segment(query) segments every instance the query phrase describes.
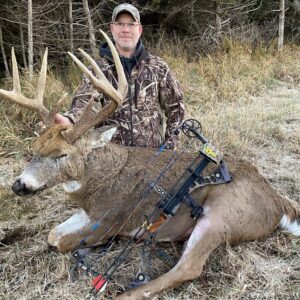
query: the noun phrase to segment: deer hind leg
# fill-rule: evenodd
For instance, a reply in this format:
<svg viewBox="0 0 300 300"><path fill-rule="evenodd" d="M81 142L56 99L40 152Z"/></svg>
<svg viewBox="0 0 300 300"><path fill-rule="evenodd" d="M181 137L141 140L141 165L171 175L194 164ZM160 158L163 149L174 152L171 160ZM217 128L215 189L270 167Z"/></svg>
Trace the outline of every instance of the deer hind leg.
<svg viewBox="0 0 300 300"><path fill-rule="evenodd" d="M185 249L181 258L174 268L156 279L138 288L130 290L122 294L117 297L118 300L133 299L152 299L157 294L163 291L176 287L185 281L193 279L200 276L204 265L211 252L221 244L225 242L225 233L226 231L220 220L214 221L208 216L203 216L197 223L188 241Z"/></svg>

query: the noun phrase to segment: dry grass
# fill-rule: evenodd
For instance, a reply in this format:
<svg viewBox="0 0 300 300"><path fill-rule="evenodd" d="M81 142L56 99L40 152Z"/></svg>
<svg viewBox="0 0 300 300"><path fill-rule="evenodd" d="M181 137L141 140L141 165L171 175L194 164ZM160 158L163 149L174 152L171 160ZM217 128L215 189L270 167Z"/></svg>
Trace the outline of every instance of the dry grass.
<svg viewBox="0 0 300 300"><path fill-rule="evenodd" d="M300 49L287 47L281 55L262 49L252 51L248 46L232 45L226 53L221 53L189 63L184 57L173 57L166 53L164 55L183 87L185 93L188 115L195 117L202 122L205 134L224 152L252 160L280 193L288 196L296 201L300 201L300 116ZM69 269L72 263L69 255L62 255L47 245L47 236L51 228L65 220L74 213L77 209L65 201L60 187L44 192L40 195L25 199L14 196L9 187L15 176L19 174L26 158L18 159L29 152L32 129L37 121L37 117L14 106L12 108L3 102L0 109L0 143L1 147L0 186L0 299L84 299L90 288L90 276L80 272L78 281L74 283L70 282ZM176 289L161 295L160 299L300 299L300 240L285 232L277 231L265 241L257 241L232 247L224 246L215 250L209 259L200 278L186 283ZM138 268L138 247L133 252L132 260L128 260L118 271L107 293L98 299L110 298L124 288ZM73 87L64 85L54 74L49 74L46 95L47 104L51 104L64 92L74 88L78 79L74 78ZM126 241L120 241L109 254L100 256L95 249L88 259L96 263L95 268L102 271L120 251ZM171 253L181 252L182 244L171 245L163 243L162 248ZM158 261L154 259L154 272L157 276L165 272L166 268ZM33 90L24 76L22 85L26 94L30 95Z"/></svg>

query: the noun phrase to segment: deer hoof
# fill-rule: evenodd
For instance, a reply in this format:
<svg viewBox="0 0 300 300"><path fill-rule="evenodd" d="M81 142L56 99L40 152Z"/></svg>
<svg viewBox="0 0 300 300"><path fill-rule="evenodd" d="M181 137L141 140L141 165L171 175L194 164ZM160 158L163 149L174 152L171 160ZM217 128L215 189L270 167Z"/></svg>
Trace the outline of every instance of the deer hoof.
<svg viewBox="0 0 300 300"><path fill-rule="evenodd" d="M143 290L140 289L142 288L138 288L126 292L122 294L117 296L116 299L117 300L140 300L145 299L143 300L155 299L156 297L151 296L149 291Z"/></svg>

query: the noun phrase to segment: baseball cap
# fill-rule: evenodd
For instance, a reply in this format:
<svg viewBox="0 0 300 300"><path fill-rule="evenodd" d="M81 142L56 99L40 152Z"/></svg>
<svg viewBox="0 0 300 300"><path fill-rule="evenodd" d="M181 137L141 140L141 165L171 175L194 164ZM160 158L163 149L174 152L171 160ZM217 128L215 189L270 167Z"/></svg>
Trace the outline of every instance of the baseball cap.
<svg viewBox="0 0 300 300"><path fill-rule="evenodd" d="M118 15L122 12L127 12L132 15L135 20L140 23L140 16L139 12L136 7L135 7L132 5L127 3L123 3L115 7L115 8L112 15L112 22L115 22Z"/></svg>

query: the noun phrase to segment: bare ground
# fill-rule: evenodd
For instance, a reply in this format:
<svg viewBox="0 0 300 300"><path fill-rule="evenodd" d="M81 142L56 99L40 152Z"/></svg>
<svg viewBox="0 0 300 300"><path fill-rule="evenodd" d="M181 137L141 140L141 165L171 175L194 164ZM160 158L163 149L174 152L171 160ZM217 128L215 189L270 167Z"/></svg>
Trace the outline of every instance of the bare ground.
<svg viewBox="0 0 300 300"><path fill-rule="evenodd" d="M24 162L17 162L10 158L1 158L0 175L0 254L0 299L84 299L90 288L91 277L80 271L76 283L71 283L69 272L72 262L69 255L58 254L56 250L47 245L47 235L52 227L62 222L75 212L76 208L66 202L60 187L31 198L22 198L14 196L10 189L14 177L18 175ZM300 299L300 239L278 230L265 241L255 241L234 247L224 246L217 249L209 259L201 277L187 283L172 291L163 294L160 299ZM255 141L251 142L251 135L245 143L251 147L246 150L237 146L232 151L252 161L268 179L278 192L300 203L300 88L283 84L260 97L249 99L240 107L235 107L235 113L239 115L245 112L249 115L262 105L271 111L270 118L263 121L259 119L261 130L271 122L277 123L272 127L274 131L266 140L259 143ZM118 271L107 292L97 298L102 299L111 298L129 282L138 267L138 248L133 253L132 259L127 261ZM91 260L98 259L95 268L102 271L123 246L125 241L121 241L108 255L98 255L96 250L91 255ZM182 245L171 245L165 244L161 246L168 252L180 252ZM155 259L154 264L156 276L167 269ZM226 119L226 109L221 114Z"/></svg>

